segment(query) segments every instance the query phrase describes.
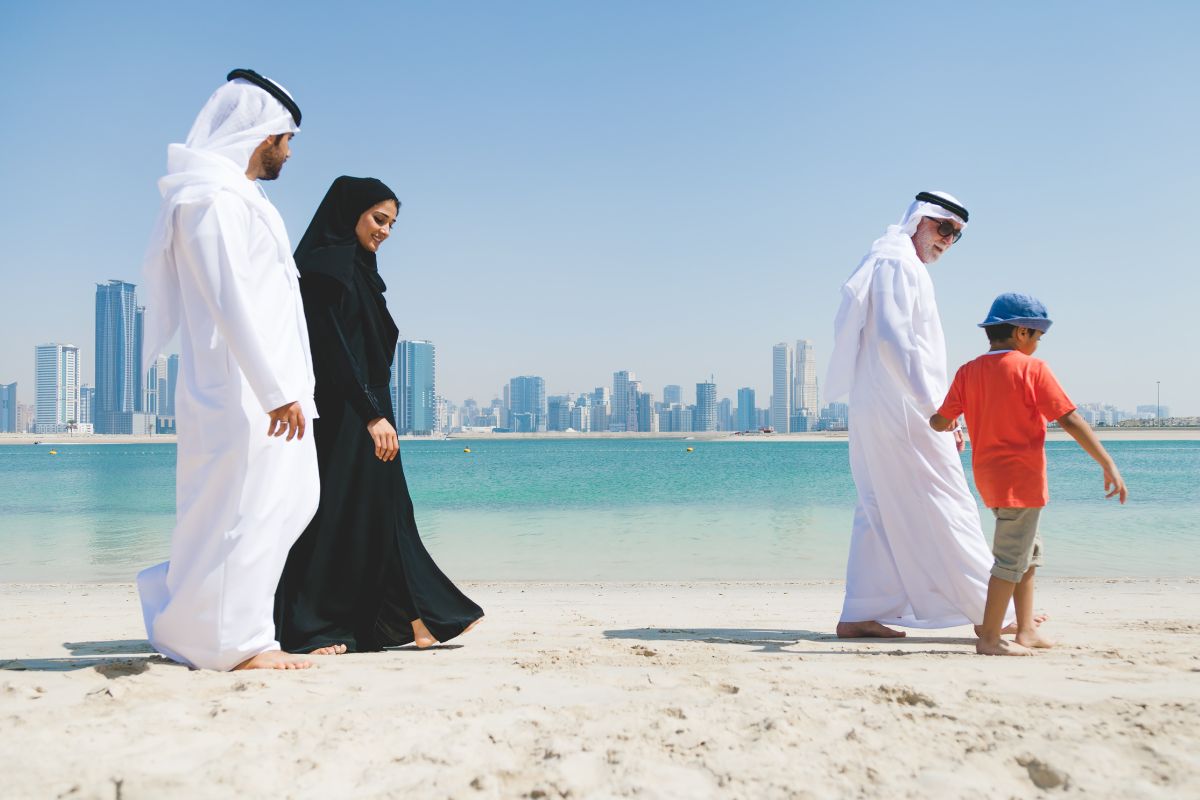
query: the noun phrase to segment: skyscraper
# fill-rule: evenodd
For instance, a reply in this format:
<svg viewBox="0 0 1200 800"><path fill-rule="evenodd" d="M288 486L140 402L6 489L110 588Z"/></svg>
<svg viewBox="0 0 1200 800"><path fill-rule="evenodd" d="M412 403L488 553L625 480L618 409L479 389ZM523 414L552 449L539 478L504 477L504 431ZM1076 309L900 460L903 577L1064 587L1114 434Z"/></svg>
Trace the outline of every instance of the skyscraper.
<svg viewBox="0 0 1200 800"><path fill-rule="evenodd" d="M390 390L398 434L428 435L437 429L438 423L435 382L436 378L436 357L434 344L426 340L401 340L397 342L391 373Z"/></svg>
<svg viewBox="0 0 1200 800"><path fill-rule="evenodd" d="M637 395L637 408L638 430L642 432L659 432L660 426L659 417L654 407L653 394L639 391Z"/></svg>
<svg viewBox="0 0 1200 800"><path fill-rule="evenodd" d="M641 382L634 379L632 373L629 373L629 378L625 387L625 397L623 405L624 415L624 426L621 430L632 432L639 431L638 406L637 399L641 389ZM614 398L614 415L616 412L616 402Z"/></svg>
<svg viewBox="0 0 1200 800"><path fill-rule="evenodd" d="M36 425L39 432L53 432L54 427L78 422L79 373L78 364L78 347L68 344L49 343L35 346L35 389Z"/></svg>
<svg viewBox="0 0 1200 800"><path fill-rule="evenodd" d="M0 432L7 433L17 432L17 413L18 409L17 394L17 382L0 385Z"/></svg>
<svg viewBox="0 0 1200 800"><path fill-rule="evenodd" d="M95 312L95 403L92 412L96 433L133 433L133 413L142 411L142 309L138 308L135 285L117 280L111 280L106 284L97 284Z"/></svg>
<svg viewBox="0 0 1200 800"><path fill-rule="evenodd" d="M630 427L628 419L629 415L628 411L630 403L629 394L629 383L636 380L636 376L631 371L619 371L613 373L613 388L611 402L611 410L609 416L609 429L618 431L637 430L636 419Z"/></svg>
<svg viewBox="0 0 1200 800"><path fill-rule="evenodd" d="M716 384L710 380L709 382L696 383L696 402L693 420L693 431L717 431L716 406Z"/></svg>
<svg viewBox="0 0 1200 800"><path fill-rule="evenodd" d="M95 387L85 384L80 387L79 414L78 422L81 424L94 424Z"/></svg>
<svg viewBox="0 0 1200 800"><path fill-rule="evenodd" d="M682 403L682 387L678 385L668 385L663 387L663 404L668 406L677 403Z"/></svg>
<svg viewBox="0 0 1200 800"><path fill-rule="evenodd" d="M512 420L512 429L521 432L532 432L547 431L547 404L544 379L538 376L516 376L509 381L510 407L510 416Z"/></svg>
<svg viewBox="0 0 1200 800"><path fill-rule="evenodd" d="M736 422L736 429L742 431L751 431L757 429L757 424L755 400L755 391L749 387L743 387L738 390L738 398Z"/></svg>
<svg viewBox="0 0 1200 800"><path fill-rule="evenodd" d="M793 404L793 363L792 348L784 341L773 346L773 364L772 391L770 411L770 424L775 432L785 433L790 431L790 420Z"/></svg>
<svg viewBox="0 0 1200 800"><path fill-rule="evenodd" d="M794 354L792 424L792 430L808 430L814 427L819 413L818 398L818 381L812 341L800 338L796 343Z"/></svg>

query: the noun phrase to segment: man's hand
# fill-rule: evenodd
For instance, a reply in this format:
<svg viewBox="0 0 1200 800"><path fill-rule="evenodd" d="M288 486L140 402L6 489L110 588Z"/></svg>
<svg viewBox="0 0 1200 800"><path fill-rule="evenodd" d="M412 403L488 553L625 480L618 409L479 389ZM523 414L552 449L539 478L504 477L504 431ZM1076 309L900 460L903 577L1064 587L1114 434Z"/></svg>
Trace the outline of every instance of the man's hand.
<svg viewBox="0 0 1200 800"><path fill-rule="evenodd" d="M385 417L379 417L370 421L367 425L367 429L374 443L376 457L385 462L393 460L398 453L398 438L395 430Z"/></svg>
<svg viewBox="0 0 1200 800"><path fill-rule="evenodd" d="M291 441L294 437L301 440L305 434L306 423L304 415L299 402L292 402L269 412L270 422L268 432L268 437L277 437L287 433L286 441Z"/></svg>

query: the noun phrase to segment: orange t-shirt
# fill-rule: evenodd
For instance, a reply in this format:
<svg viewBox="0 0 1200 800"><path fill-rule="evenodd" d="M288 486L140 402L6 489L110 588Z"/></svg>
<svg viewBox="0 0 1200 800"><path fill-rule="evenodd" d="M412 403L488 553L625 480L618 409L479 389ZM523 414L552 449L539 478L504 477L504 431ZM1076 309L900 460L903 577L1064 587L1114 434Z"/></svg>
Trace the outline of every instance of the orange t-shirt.
<svg viewBox="0 0 1200 800"><path fill-rule="evenodd" d="M959 368L938 415L952 420L965 413L972 451L972 464L977 488L988 508L1009 507L1044 507L1048 499L1045 448L1046 421L1059 419L1075 408L1045 362L1017 351L998 351L983 355Z"/></svg>

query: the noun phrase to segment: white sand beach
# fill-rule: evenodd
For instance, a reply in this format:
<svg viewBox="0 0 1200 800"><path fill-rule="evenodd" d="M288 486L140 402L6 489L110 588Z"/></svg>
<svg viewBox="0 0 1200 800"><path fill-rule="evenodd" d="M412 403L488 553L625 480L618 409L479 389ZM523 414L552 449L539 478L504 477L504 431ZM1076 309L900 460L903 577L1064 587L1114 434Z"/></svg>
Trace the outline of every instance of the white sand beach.
<svg viewBox="0 0 1200 800"><path fill-rule="evenodd" d="M489 613L480 628L446 647L322 658L318 668L302 672L211 673L190 671L149 654L132 585L0 585L0 765L6 798L318 797L493 798L606 798L1055 797L1151 798L1200 796L1200 580L1043 580L1038 605L1054 616L1046 629L1061 645L1030 659L975 657L969 629L911 633L904 641L839 641L829 635L840 607L841 583L632 585L470 584L465 588Z"/></svg>

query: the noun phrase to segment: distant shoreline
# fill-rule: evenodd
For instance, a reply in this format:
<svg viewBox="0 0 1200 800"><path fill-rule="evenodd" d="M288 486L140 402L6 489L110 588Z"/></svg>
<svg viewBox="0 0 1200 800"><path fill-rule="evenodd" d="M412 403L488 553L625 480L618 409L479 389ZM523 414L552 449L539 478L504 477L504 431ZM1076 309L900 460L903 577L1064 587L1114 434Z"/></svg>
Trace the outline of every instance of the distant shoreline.
<svg viewBox="0 0 1200 800"><path fill-rule="evenodd" d="M570 432L518 433L455 433L448 436L402 436L400 441L516 441L581 440L666 440L711 443L762 442L800 442L811 443L847 441L848 433L832 431L778 434L723 432L626 432L622 433L604 432L586 433ZM0 434L0 446L12 445L65 446L74 445L139 444L154 445L177 444L176 435L84 435L76 436L20 434ZM1102 441L1200 441L1200 427L1166 427L1162 428L1096 428L1095 433ZM1071 437L1062 430L1050 430L1047 441L1068 441Z"/></svg>

